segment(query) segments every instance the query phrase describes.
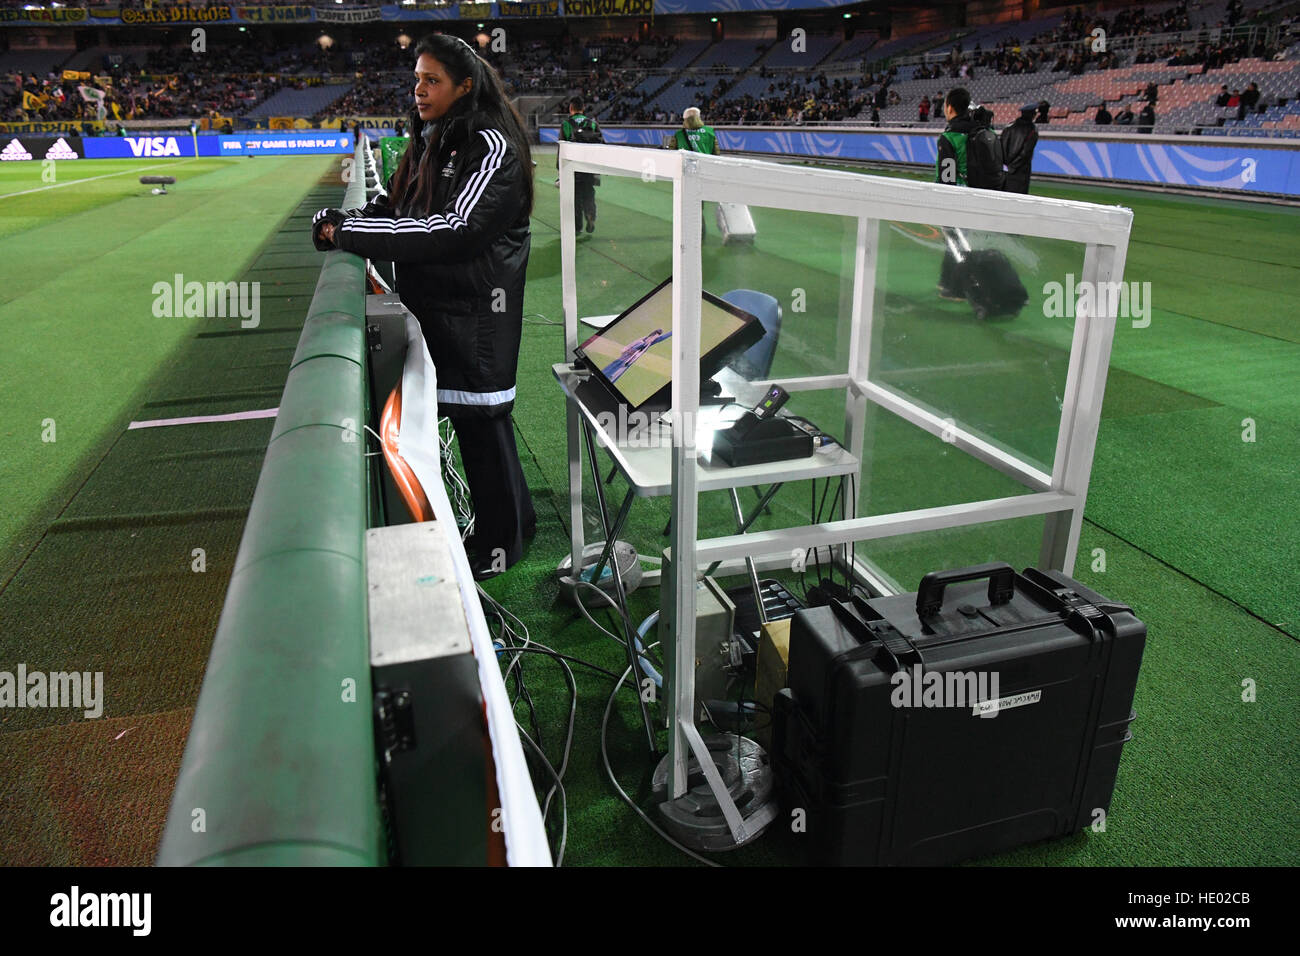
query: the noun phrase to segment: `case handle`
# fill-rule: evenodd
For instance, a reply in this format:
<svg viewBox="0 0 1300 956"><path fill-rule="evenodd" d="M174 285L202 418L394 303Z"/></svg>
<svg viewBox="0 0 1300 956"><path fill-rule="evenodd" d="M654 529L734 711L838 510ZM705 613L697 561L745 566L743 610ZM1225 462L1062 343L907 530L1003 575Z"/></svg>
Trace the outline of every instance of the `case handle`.
<svg viewBox="0 0 1300 956"><path fill-rule="evenodd" d="M1006 562L991 562L981 565L947 571L931 572L924 576L918 589L916 606L918 617L924 619L939 613L942 608L944 591L947 585L967 581L989 578L988 597L991 606L1009 602L1014 594L1015 570Z"/></svg>

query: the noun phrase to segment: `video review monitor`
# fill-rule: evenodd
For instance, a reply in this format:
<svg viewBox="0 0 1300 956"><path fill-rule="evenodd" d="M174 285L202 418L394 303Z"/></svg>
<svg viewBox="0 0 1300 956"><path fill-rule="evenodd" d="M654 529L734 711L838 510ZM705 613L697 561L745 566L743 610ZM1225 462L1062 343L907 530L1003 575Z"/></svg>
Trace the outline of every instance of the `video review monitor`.
<svg viewBox="0 0 1300 956"><path fill-rule="evenodd" d="M670 277L639 300L605 328L581 344L575 352L620 400L634 410L651 403L666 405L670 395L672 366L672 281ZM731 355L741 352L762 338L764 329L755 316L704 291L701 306L700 345L702 379L713 375Z"/></svg>

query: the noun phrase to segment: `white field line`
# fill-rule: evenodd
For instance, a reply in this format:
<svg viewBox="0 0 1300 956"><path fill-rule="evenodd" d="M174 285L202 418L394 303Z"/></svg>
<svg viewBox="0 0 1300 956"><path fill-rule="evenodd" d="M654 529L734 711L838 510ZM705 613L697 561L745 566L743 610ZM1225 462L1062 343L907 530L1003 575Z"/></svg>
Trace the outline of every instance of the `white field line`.
<svg viewBox="0 0 1300 956"><path fill-rule="evenodd" d="M178 160L174 163L162 163L109 174L104 174L41 187L0 195L0 199L9 198L51 189L74 185L110 177L137 173L142 170L157 168L163 166L183 164L195 161L195 158Z"/></svg>

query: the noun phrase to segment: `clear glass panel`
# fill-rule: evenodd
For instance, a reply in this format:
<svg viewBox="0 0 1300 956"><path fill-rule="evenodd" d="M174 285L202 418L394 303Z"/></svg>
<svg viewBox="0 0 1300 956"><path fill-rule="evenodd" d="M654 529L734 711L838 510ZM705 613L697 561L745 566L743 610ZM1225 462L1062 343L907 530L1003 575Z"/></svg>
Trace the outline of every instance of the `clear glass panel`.
<svg viewBox="0 0 1300 956"><path fill-rule="evenodd" d="M964 232L968 253L956 235L922 223L881 222L870 379L1050 474L1054 459L1073 331L1072 309L1062 316L1065 294L1081 277L1085 247L1079 243L983 232ZM979 306L988 301L1005 312L980 316ZM958 242L961 260L947 247Z"/></svg>

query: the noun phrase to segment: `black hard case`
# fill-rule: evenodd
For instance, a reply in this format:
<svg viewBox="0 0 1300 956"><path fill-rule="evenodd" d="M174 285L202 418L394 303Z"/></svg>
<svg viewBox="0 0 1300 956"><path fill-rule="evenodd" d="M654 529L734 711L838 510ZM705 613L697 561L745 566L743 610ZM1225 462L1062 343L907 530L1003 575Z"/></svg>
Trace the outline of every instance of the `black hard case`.
<svg viewBox="0 0 1300 956"><path fill-rule="evenodd" d="M807 837L816 863L844 865L943 865L1046 838L1070 834L1103 820L1110 803L1123 744L1131 738L1132 705L1147 629L1128 608L1111 602L1063 574L992 564L927 575L917 593L798 611L791 626L787 688L776 696L773 711L773 760L788 808L806 810ZM1041 691L1038 701L977 717L972 706L894 706L896 670L913 676L918 672L997 672L999 699Z"/></svg>

